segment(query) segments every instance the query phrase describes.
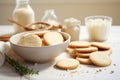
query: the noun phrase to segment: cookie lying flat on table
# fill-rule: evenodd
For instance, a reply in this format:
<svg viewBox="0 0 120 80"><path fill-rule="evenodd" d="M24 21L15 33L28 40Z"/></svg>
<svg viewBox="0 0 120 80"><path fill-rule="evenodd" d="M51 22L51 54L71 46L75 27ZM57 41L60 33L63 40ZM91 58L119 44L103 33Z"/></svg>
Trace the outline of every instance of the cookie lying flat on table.
<svg viewBox="0 0 120 80"><path fill-rule="evenodd" d="M92 45L88 42L84 41L73 41L69 43L69 47L74 48L83 48L90 47Z"/></svg>
<svg viewBox="0 0 120 80"><path fill-rule="evenodd" d="M99 42L91 42L91 45L99 48L100 49L110 49L110 46L107 45Z"/></svg>
<svg viewBox="0 0 120 80"><path fill-rule="evenodd" d="M78 67L80 63L78 63L80 62L75 59L63 59L59 61L57 61L56 66L57 67L61 69L67 70L70 69L74 69Z"/></svg>
<svg viewBox="0 0 120 80"><path fill-rule="evenodd" d="M105 66L109 66L110 65L112 61L109 55L100 53L101 52L94 52L92 53L91 53L89 57L92 63L98 66L105 67Z"/></svg>
<svg viewBox="0 0 120 80"><path fill-rule="evenodd" d="M62 35L58 32L48 32L46 33L45 33L43 37L46 44L51 45L60 44L58 43L63 43L64 39Z"/></svg>

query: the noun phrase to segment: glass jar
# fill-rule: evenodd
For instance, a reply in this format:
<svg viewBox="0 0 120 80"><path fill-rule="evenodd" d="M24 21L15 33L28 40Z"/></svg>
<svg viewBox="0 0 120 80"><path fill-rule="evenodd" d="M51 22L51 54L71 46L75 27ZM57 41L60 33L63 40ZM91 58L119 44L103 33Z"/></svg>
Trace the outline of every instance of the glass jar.
<svg viewBox="0 0 120 80"><path fill-rule="evenodd" d="M33 23L34 21L35 23L35 15L33 10L29 4L29 0L16 0L16 6L13 12L13 19L20 24L21 24L26 26ZM18 33L24 31L24 28L21 27L17 25L14 25L15 29L15 33Z"/></svg>
<svg viewBox="0 0 120 80"><path fill-rule="evenodd" d="M46 10L41 20L41 21L46 22L57 21L57 15L56 17L55 13L53 9L48 9L50 10Z"/></svg>
<svg viewBox="0 0 120 80"><path fill-rule="evenodd" d="M64 23L65 21L65 27L66 27L64 31L69 34L71 35L71 41L74 41L79 40L80 34L80 21L76 19L72 18L68 18L70 19L65 19Z"/></svg>
<svg viewBox="0 0 120 80"><path fill-rule="evenodd" d="M43 22L49 23L50 25L55 26L51 29L54 30L58 30L61 26L59 22L58 23L58 19L53 9L48 9L50 10L46 10L41 20Z"/></svg>
<svg viewBox="0 0 120 80"><path fill-rule="evenodd" d="M88 30L89 38L90 40L95 41L103 41L107 40L110 30L110 28L112 24L112 18L107 16L88 16L90 17L86 17L85 20L85 24Z"/></svg>

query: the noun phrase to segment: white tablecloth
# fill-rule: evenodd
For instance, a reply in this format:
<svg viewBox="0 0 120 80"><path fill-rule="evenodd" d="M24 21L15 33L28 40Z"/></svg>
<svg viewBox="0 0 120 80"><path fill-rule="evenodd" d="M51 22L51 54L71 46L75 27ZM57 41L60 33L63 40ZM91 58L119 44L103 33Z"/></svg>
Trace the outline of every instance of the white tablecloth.
<svg viewBox="0 0 120 80"><path fill-rule="evenodd" d="M54 61L52 62L40 64L38 64L35 66L31 63L25 64L31 68L35 69L40 71L39 75L34 76L36 75L31 76L31 79L34 80L120 80L120 26L113 26L111 29L109 37L107 41L105 42L109 43L112 49L112 53L111 56L112 60L112 64L110 66L106 67L98 67L91 65L83 65L81 64L78 69L66 71L57 69L54 66ZM1 68L0 66L0 80L26 80L27 78L21 76L17 73L16 73L14 69L12 69L9 65L5 63ZM0 35L9 34L14 33L13 27L8 25L1 25L0 28ZM80 40L88 40L88 36L86 30L86 28L82 26L81 29L80 36ZM56 60L66 57L68 55L64 52L55 59ZM29 78L28 80L30 80Z"/></svg>

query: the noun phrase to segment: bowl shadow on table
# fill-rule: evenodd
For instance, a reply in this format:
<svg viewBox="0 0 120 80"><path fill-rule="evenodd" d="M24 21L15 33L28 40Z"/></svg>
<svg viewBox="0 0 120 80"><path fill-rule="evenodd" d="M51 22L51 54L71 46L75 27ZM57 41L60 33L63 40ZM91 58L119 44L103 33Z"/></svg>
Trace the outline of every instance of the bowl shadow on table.
<svg viewBox="0 0 120 80"><path fill-rule="evenodd" d="M12 50L11 49L8 53L8 56L17 61L22 65L29 68L30 69L34 70L35 71L39 71L40 72L45 70L52 66L54 62L54 59L47 62L41 63L35 63L24 60L23 58L18 55ZM20 76L15 70L12 66L5 62L5 65L1 68L3 68L2 73L0 70L1 75L12 76L16 77L19 76ZM8 73L7 69L10 70ZM12 73L12 74L11 75L11 73Z"/></svg>
<svg viewBox="0 0 120 80"><path fill-rule="evenodd" d="M48 68L53 65L54 59L53 60L47 61L46 62L32 62L25 60L14 52L10 53L12 58L13 57L14 59L16 58L16 60L18 60L20 64L21 63L22 65L27 66L28 68L33 69L33 70L42 71ZM14 58L14 57L16 57Z"/></svg>

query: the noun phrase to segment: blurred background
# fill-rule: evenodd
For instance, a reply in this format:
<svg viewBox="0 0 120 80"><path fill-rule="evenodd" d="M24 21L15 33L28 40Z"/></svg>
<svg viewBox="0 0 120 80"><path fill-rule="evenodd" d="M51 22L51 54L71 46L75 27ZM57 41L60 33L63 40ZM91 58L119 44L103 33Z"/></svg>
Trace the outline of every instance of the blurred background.
<svg viewBox="0 0 120 80"><path fill-rule="evenodd" d="M81 20L81 24L84 25L84 19L86 16L99 15L109 16L112 17L113 21L113 25L120 25L120 0L30 0L30 2L29 2L35 13L36 21L40 21L40 20L43 16L44 15L44 11L48 9L54 9L59 21L62 23L63 23L64 19L72 17L77 19ZM16 5L16 0L0 0L0 25L7 25L12 24L7 21L8 18L12 18L12 14L14 9Z"/></svg>

